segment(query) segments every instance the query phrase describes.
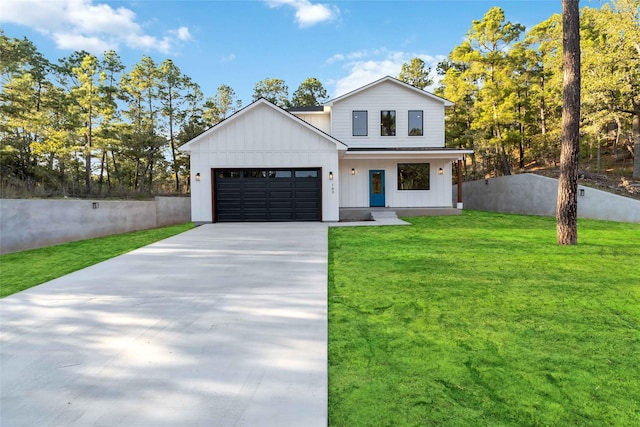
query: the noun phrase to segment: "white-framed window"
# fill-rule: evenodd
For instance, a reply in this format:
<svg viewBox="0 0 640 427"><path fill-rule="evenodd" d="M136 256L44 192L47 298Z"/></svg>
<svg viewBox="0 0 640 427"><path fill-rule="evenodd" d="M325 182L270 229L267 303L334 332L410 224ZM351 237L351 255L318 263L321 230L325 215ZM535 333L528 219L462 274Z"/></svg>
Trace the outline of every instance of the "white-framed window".
<svg viewBox="0 0 640 427"><path fill-rule="evenodd" d="M368 112L365 110L357 110L352 112L352 136L368 136Z"/></svg>
<svg viewBox="0 0 640 427"><path fill-rule="evenodd" d="M423 136L423 110L409 110L408 115L408 136Z"/></svg>
<svg viewBox="0 0 640 427"><path fill-rule="evenodd" d="M396 110L382 110L380 116L380 127L381 131L380 136L396 136Z"/></svg>

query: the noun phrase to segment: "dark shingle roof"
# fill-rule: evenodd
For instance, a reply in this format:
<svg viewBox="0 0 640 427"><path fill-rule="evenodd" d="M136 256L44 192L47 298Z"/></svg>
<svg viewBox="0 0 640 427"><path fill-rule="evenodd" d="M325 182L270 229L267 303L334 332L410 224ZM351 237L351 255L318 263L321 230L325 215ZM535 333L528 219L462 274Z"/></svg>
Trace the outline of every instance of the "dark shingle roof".
<svg viewBox="0 0 640 427"><path fill-rule="evenodd" d="M293 107L286 109L286 111L291 112L320 112L324 111L324 107L322 106L303 106L301 107Z"/></svg>

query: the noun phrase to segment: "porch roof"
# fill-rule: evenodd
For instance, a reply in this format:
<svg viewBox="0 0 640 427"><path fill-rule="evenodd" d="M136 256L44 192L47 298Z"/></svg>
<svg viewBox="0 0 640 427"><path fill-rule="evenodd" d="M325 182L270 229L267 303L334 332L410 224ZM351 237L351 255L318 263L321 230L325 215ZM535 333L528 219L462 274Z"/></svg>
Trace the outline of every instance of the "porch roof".
<svg viewBox="0 0 640 427"><path fill-rule="evenodd" d="M469 150L440 147L387 147L385 148L350 148L340 153L340 157L352 159L405 159L409 158L416 159L426 159L430 158L458 160L462 159L464 154L472 154L474 150Z"/></svg>

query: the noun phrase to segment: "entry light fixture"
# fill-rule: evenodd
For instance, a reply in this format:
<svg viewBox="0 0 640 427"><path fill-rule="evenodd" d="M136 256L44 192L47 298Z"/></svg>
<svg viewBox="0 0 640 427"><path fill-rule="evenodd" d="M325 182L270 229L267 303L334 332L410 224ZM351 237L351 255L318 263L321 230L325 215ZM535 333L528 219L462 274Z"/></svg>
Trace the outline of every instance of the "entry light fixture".
<svg viewBox="0 0 640 427"><path fill-rule="evenodd" d="M356 170L357 169L353 168L351 170L351 175L356 175Z"/></svg>
<svg viewBox="0 0 640 427"><path fill-rule="evenodd" d="M329 173L329 180L333 180L333 173L331 170Z"/></svg>
<svg viewBox="0 0 640 427"><path fill-rule="evenodd" d="M201 176L200 173L196 173L195 178L196 181L200 181L201 180Z"/></svg>
<svg viewBox="0 0 640 427"><path fill-rule="evenodd" d="M580 196L584 196L585 192L585 190L583 189L579 189L579 194Z"/></svg>
<svg viewBox="0 0 640 427"><path fill-rule="evenodd" d="M438 174L441 175L445 174L444 173L444 169L443 168L439 168L438 170Z"/></svg>

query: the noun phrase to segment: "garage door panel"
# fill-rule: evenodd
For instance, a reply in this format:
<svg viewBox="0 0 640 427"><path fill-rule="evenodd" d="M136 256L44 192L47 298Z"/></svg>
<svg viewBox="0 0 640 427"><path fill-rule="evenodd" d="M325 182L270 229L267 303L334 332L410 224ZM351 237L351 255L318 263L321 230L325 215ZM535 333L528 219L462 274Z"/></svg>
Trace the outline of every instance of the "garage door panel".
<svg viewBox="0 0 640 427"><path fill-rule="evenodd" d="M242 212L239 210L227 210L223 212L219 212L217 220L222 222L231 221L237 221L236 217L240 216Z"/></svg>
<svg viewBox="0 0 640 427"><path fill-rule="evenodd" d="M298 179L295 183L295 188L298 189L319 189L319 184L317 180Z"/></svg>
<svg viewBox="0 0 640 427"><path fill-rule="evenodd" d="M320 169L292 169L224 169L216 170L214 174L214 204L216 221L321 221L321 198Z"/></svg>
<svg viewBox="0 0 640 427"><path fill-rule="evenodd" d="M244 203L254 204L259 203L264 204L262 205L266 207L267 203L267 201L264 196L264 192L263 194L245 194L244 198L242 199Z"/></svg>
<svg viewBox="0 0 640 427"><path fill-rule="evenodd" d="M274 189L289 189L293 188L293 181L290 179L274 179L269 182L269 188Z"/></svg>
<svg viewBox="0 0 640 427"><path fill-rule="evenodd" d="M289 200L285 200L277 201L271 200L269 203L269 209L274 210L291 210L294 206L294 205L293 201Z"/></svg>
<svg viewBox="0 0 640 427"><path fill-rule="evenodd" d="M300 190L296 190L294 194L294 198L297 199L301 199L299 198L306 199L317 199L318 195L318 191Z"/></svg>
<svg viewBox="0 0 640 427"><path fill-rule="evenodd" d="M319 204L314 201L297 201L296 200L295 205L296 210L307 209L312 210L316 210L319 208Z"/></svg>
<svg viewBox="0 0 640 427"><path fill-rule="evenodd" d="M267 188L267 184L266 180L259 180L245 179L243 183L242 182L244 190L248 190L263 191Z"/></svg>
<svg viewBox="0 0 640 427"><path fill-rule="evenodd" d="M268 193L270 199L282 199L291 200L294 196L294 192L292 191L273 191L273 190Z"/></svg>
<svg viewBox="0 0 640 427"><path fill-rule="evenodd" d="M289 210L287 211L280 212L276 211L270 211L270 220L275 221L280 221L291 220L295 219L291 211Z"/></svg>

